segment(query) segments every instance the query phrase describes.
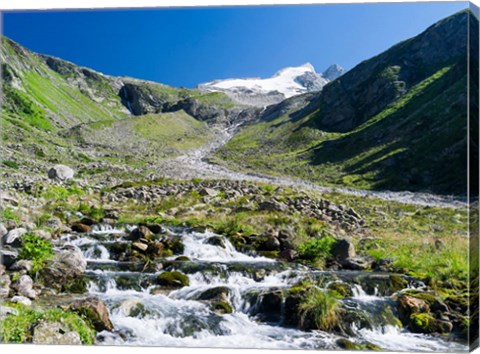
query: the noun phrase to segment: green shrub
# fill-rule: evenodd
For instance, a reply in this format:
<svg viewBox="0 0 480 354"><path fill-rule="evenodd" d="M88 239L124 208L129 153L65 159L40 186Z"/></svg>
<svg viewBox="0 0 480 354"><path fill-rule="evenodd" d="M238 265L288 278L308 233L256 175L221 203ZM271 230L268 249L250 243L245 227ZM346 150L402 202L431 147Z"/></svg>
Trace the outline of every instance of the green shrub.
<svg viewBox="0 0 480 354"><path fill-rule="evenodd" d="M70 330L78 333L83 344L93 344L95 339L95 332L91 323L74 312L64 311L60 309L51 309L44 311L36 311L21 305L14 306L18 311L18 315L10 315L4 318L0 323L0 338L2 342L9 343L26 343L31 342L33 335L32 330L39 321L59 322L67 326Z"/></svg>
<svg viewBox="0 0 480 354"><path fill-rule="evenodd" d="M276 191L278 187L274 185L266 184L262 186L261 187L261 188L265 194L270 195L271 195Z"/></svg>
<svg viewBox="0 0 480 354"><path fill-rule="evenodd" d="M308 218L306 221L306 225L304 226L305 232L306 235L310 237L315 237L319 235L323 235L328 225L324 222L318 220L314 218Z"/></svg>
<svg viewBox="0 0 480 354"><path fill-rule="evenodd" d="M39 227L45 224L46 224L46 222L52 218L53 218L53 215L51 214L46 213L41 215L40 215L37 220L37 226L39 226Z"/></svg>
<svg viewBox="0 0 480 354"><path fill-rule="evenodd" d="M1 162L3 163L2 164L13 169L17 169L19 168L18 164L14 161L10 160L5 160Z"/></svg>
<svg viewBox="0 0 480 354"><path fill-rule="evenodd" d="M1 221L12 220L19 222L19 218L14 212L11 208L7 207L0 213L0 219Z"/></svg>
<svg viewBox="0 0 480 354"><path fill-rule="evenodd" d="M67 187L57 186L51 185L43 191L41 196L47 200L60 201L66 201L70 196L75 195L79 196L84 194L84 191L80 188L76 186L71 186Z"/></svg>
<svg viewBox="0 0 480 354"><path fill-rule="evenodd" d="M299 306L300 316L300 323L302 328L308 320L312 320L315 325L318 329L327 331L332 330L340 324L340 304L339 302L332 292L322 290L317 287L311 287L303 296Z"/></svg>
<svg viewBox="0 0 480 354"><path fill-rule="evenodd" d="M32 260L33 262L32 272L35 273L41 269L44 266L45 262L53 256L53 249L52 244L48 241L43 239L36 235L29 233L22 236L22 247L19 254L20 259Z"/></svg>
<svg viewBox="0 0 480 354"><path fill-rule="evenodd" d="M80 203L77 209L77 211L81 212L82 214L90 217L98 221L104 217L105 217L105 210L101 207L97 207L88 205L84 203Z"/></svg>
<svg viewBox="0 0 480 354"><path fill-rule="evenodd" d="M332 247L336 240L331 236L325 233L320 237L314 238L298 245L297 250L299 254L300 259L306 260L306 261L314 263L320 260L324 260L328 256L330 255Z"/></svg>
<svg viewBox="0 0 480 354"><path fill-rule="evenodd" d="M215 224L215 228L217 232L226 236L231 236L240 233L245 235L249 235L253 234L253 228L240 222L237 218L233 219L228 219L225 221L219 221Z"/></svg>

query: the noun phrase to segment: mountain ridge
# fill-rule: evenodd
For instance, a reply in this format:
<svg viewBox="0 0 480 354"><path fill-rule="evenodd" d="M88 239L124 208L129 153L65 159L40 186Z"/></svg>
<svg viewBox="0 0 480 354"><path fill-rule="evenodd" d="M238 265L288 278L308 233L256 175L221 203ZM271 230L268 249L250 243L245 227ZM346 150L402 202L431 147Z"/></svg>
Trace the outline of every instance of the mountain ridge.
<svg viewBox="0 0 480 354"><path fill-rule="evenodd" d="M360 64L324 86L321 92L311 92L295 95L267 107L254 107L239 103L224 92L207 92L197 89L178 88L134 78L109 76L54 57L36 54L3 36L0 50L4 88L1 117L5 146L1 148L6 161L13 161L29 171L39 171L38 165L55 162L79 164L77 158L89 151L88 161L102 161L111 154L108 150L115 150L116 161L128 165L136 154L142 168L154 168L161 158L170 158L212 143L219 132L226 143L224 128L241 125L232 138L210 160L228 168L298 177L324 185L340 185L354 188L423 191L442 194L464 194L465 182L459 177L467 167L463 157L466 150L464 125L461 119L466 109L466 45L462 40L465 36L470 12L461 12L440 21L421 33ZM300 75L290 75L294 79L315 71L312 65L304 64ZM279 71L277 77L291 73L291 67ZM155 138L155 134L172 137L163 141ZM44 160L34 161L31 156L44 156ZM324 72L340 71L335 65ZM151 127L151 132L140 128L142 124ZM272 95L273 100L278 98L278 92ZM119 134L107 133L119 129Z"/></svg>
<svg viewBox="0 0 480 354"><path fill-rule="evenodd" d="M265 111L259 121L248 124L212 158L214 162L243 170L292 176L325 185L349 186L353 188L422 191L440 194L466 195L466 187L467 147L467 133L467 30L469 23L478 26L478 21L467 11L462 11L438 22L419 34L396 45L376 56L359 64L338 79L326 85L319 94L293 97Z"/></svg>

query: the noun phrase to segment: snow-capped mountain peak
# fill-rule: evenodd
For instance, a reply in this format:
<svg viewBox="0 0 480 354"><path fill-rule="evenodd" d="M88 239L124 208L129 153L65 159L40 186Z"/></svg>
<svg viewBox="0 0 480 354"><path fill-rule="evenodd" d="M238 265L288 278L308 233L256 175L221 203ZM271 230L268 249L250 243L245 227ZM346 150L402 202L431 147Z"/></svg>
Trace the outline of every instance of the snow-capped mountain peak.
<svg viewBox="0 0 480 354"><path fill-rule="evenodd" d="M314 68L312 64L308 63L295 67L286 67L281 69L275 73L272 77L282 76L286 77L287 76L291 76L300 75L307 72L311 72L316 73Z"/></svg>
<svg viewBox="0 0 480 354"><path fill-rule="evenodd" d="M224 92L240 103L258 106L262 106L277 103L287 98L304 93L314 91L320 91L330 80L317 73L311 63L307 63L294 67L287 67L277 71L271 78L247 78L218 80L201 84L197 88L207 91L219 91Z"/></svg>
<svg viewBox="0 0 480 354"><path fill-rule="evenodd" d="M325 70L322 74L322 76L328 80L332 81L336 79L342 75L346 72L346 70L337 64L333 64Z"/></svg>

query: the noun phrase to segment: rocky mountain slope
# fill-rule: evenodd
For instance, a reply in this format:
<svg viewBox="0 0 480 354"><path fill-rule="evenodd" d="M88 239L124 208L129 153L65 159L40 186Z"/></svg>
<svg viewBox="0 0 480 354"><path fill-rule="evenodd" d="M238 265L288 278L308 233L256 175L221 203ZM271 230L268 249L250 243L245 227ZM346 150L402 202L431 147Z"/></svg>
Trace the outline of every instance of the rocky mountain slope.
<svg viewBox="0 0 480 354"><path fill-rule="evenodd" d="M436 23L419 35L402 42L373 58L361 63L338 79L326 85L321 93L294 97L266 110L260 120L248 125L217 153L216 161L227 161L252 170L296 176L323 184L344 185L369 189L412 190L426 190L441 194L466 194L467 140L467 30L469 22L478 26L478 21L465 10ZM471 34L478 37L478 31Z"/></svg>
<svg viewBox="0 0 480 354"><path fill-rule="evenodd" d="M218 80L201 84L197 87L201 90L212 92L224 92L231 98L239 103L256 106L266 106L280 102L287 98L304 93L319 91L329 82L341 76L346 71L338 65L335 64L331 66L322 74L317 73L314 68L309 62L297 67L289 67L281 69L270 78L252 78L232 79Z"/></svg>
<svg viewBox="0 0 480 354"><path fill-rule="evenodd" d="M112 165L121 165L123 169L145 167L161 158L175 156L187 151L202 147L213 138L216 131L234 121L250 120L255 116L256 108L242 107L220 92L208 93L197 90L183 89L126 77L111 77L57 58L36 54L3 36L0 48L0 61L2 65L3 93L0 120L2 128L2 144L0 148L2 164L8 179L43 176L47 166L56 163L64 163L75 167L87 164L86 170L95 171L101 165L103 170L113 169ZM98 166L89 169L89 165Z"/></svg>

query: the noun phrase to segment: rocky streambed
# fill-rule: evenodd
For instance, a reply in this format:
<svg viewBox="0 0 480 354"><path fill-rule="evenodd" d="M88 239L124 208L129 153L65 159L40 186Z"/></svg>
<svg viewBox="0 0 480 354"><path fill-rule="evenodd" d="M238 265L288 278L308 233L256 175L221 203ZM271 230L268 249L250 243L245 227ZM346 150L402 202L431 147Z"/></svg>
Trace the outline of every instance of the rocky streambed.
<svg viewBox="0 0 480 354"><path fill-rule="evenodd" d="M74 279L83 279L84 294L67 294L52 284L40 287L36 303L61 306L70 308L87 307L95 310L98 321L95 342L101 345L140 345L239 348L332 349L378 349L404 351L467 351L468 347L454 333L455 320L448 307L438 299L427 301L417 294L428 294L422 282L410 277L388 273L339 270L315 271L302 265L259 256L256 252L243 253L236 250L227 237L209 231L159 225L142 226L95 224L86 232L65 232L53 241L56 253L57 266L49 266L51 279L62 279L62 275L50 270L60 270L57 263L69 264L79 270ZM302 310L302 300L312 289L322 293L335 291L338 308L336 324L329 330L319 330L312 315ZM426 334L411 321L412 314L434 312L435 326L447 326L442 336L439 330ZM151 255L146 263L142 255Z"/></svg>

